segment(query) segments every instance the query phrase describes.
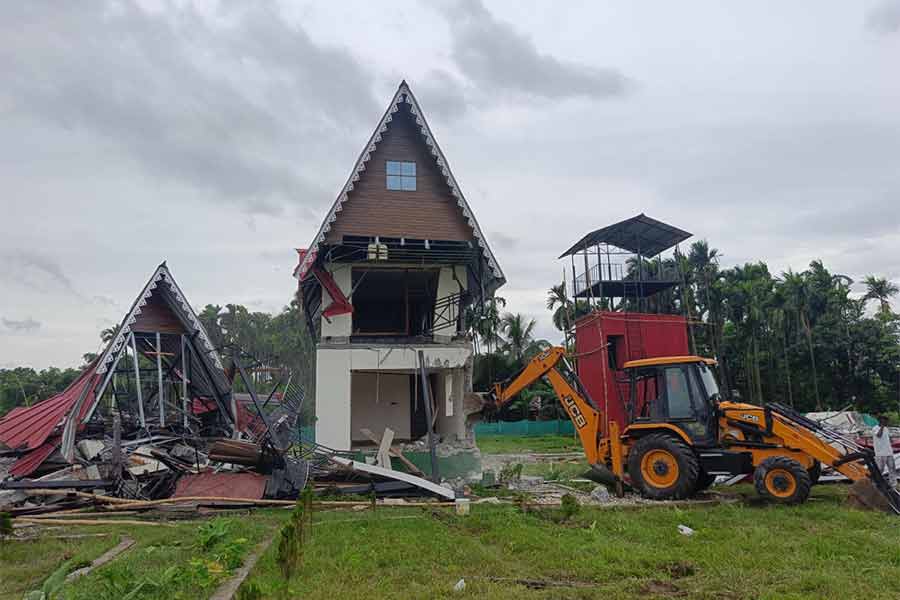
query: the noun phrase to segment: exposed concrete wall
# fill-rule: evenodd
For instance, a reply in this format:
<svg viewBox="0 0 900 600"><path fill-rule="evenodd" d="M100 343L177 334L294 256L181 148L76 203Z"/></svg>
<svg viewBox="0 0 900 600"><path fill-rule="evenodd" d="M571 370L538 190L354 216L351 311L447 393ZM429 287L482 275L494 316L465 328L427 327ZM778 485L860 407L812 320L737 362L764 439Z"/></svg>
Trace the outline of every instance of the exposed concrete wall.
<svg viewBox="0 0 900 600"><path fill-rule="evenodd" d="M434 393L437 405L436 430L448 442L469 440L471 436L467 430L463 402L464 394L471 384L468 378L468 368L471 364L472 348L468 342L442 345L404 346L376 345L357 347L350 344L320 344L317 352L316 423L317 442L336 449L349 449L352 439L361 439L359 427L368 427L378 434L387 426L391 427L399 438L410 438L410 401L407 375L418 375L418 349L424 350L426 367L438 375ZM375 371L393 371L381 374L381 387L377 390L378 402L376 407ZM395 398L406 398L395 405L390 403ZM402 390L400 379L406 381Z"/></svg>
<svg viewBox="0 0 900 600"><path fill-rule="evenodd" d="M322 339L329 337L351 336L352 332L352 313L342 314L328 318L321 317L321 335ZM348 265L332 263L325 267L330 272L335 283L349 300L352 290L352 274L351 269ZM322 288L322 307L328 306L332 300L329 294Z"/></svg>
<svg viewBox="0 0 900 600"><path fill-rule="evenodd" d="M465 291L467 284L467 274L465 266L445 266L440 269L436 299L439 303L442 298ZM457 334L456 320L459 313L459 302L449 308L449 310L436 308L434 316L435 320L434 334L451 337ZM446 324L448 317L451 322ZM454 271L457 276L454 280Z"/></svg>
<svg viewBox="0 0 900 600"><path fill-rule="evenodd" d="M347 350L318 349L317 353L316 376L316 442L338 450L348 450L350 446L351 399L350 354Z"/></svg>
<svg viewBox="0 0 900 600"><path fill-rule="evenodd" d="M466 441L470 438L466 428L466 418L464 412L463 401L466 379L464 368L454 368L441 373L439 378L443 382L434 393L438 394L438 416L436 422L436 429L441 435L444 442Z"/></svg>
<svg viewBox="0 0 900 600"><path fill-rule="evenodd" d="M410 392L410 374L370 372L352 372L351 377L351 403L350 436L352 441L368 441L367 437L360 433L360 427L370 428L376 436L380 436L386 427L390 427L395 433L395 438L406 440L410 438L411 413Z"/></svg>

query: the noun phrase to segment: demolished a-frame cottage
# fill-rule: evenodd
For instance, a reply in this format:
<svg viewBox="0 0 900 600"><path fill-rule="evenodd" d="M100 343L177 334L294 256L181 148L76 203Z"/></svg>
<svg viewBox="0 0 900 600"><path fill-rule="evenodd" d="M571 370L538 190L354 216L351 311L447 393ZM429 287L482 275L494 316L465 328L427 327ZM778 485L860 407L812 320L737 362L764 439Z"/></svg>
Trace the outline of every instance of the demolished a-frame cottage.
<svg viewBox="0 0 900 600"><path fill-rule="evenodd" d="M308 249L302 251L296 272L311 334L318 339L316 377L316 442L332 448L346 449L358 442L369 442L365 429L379 435L389 427L397 440L418 440L427 434L429 426L424 398L431 396L434 432L445 442L472 440L466 427L464 397L471 390L472 340L466 335L465 309L486 301L506 280L410 88L402 82ZM425 367L427 388L423 388L420 365Z"/></svg>
<svg viewBox="0 0 900 600"><path fill-rule="evenodd" d="M19 459L9 470L12 475L20 477L39 471L44 461L73 463L76 438L84 432L96 434L112 430L112 418L120 418L123 438L144 438L164 431L171 435L190 433L209 435L235 435L238 410L233 400L230 380L225 374L221 360L209 336L166 265L162 263L155 270L140 292L104 350L64 391L32 406L15 409L0 419L0 445L18 453Z"/></svg>

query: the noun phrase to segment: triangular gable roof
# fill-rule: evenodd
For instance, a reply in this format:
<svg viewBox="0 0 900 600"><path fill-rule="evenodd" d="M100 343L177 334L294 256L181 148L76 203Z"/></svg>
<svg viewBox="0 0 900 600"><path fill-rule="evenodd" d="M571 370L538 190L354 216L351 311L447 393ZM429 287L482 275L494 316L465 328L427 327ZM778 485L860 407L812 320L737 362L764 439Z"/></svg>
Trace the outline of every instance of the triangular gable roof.
<svg viewBox="0 0 900 600"><path fill-rule="evenodd" d="M104 374L127 339L142 310L154 295L160 295L188 332L192 334L197 331L197 337L206 351L200 354L211 371L222 373L222 382L228 387L220 357L208 334L169 270L164 261L156 269L134 302L131 308L121 323L116 335L103 352L96 373Z"/></svg>
<svg viewBox="0 0 900 600"><path fill-rule="evenodd" d="M482 250L483 255L491 273L491 284L487 286L492 292L506 282L505 277L486 240L476 219L450 169L449 164L436 141L416 99L406 82L402 81L392 100L371 137L361 153L347 181L333 204L311 244L303 256L294 274L298 279L304 279L315 261L319 249L342 207L366 168L367 163L376 149L394 116L399 111L401 102L407 104L426 146L435 160L468 224L472 228L474 237Z"/></svg>
<svg viewBox="0 0 900 600"><path fill-rule="evenodd" d="M78 377L63 391L32 406L15 409L0 419L0 445L28 452L15 466L17 476L28 474L40 465L60 443L59 437L53 437L63 427L62 443L64 456L69 456L76 432L90 416L98 400L97 387L106 376L129 337L144 308L152 301L161 300L178 320L186 333L196 340L192 344L199 359L204 365L206 374L198 374L196 379L210 382L201 384L208 390L212 385L220 396L227 394L231 386L224 372L221 360L208 334L164 262L159 265L141 291L121 323L117 333L98 358L84 369Z"/></svg>

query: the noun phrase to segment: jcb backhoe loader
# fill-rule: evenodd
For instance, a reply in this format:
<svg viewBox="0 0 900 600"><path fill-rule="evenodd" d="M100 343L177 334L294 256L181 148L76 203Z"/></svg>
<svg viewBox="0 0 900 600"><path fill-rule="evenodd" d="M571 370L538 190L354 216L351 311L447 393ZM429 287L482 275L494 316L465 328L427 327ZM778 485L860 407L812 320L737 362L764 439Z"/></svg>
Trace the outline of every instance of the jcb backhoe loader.
<svg viewBox="0 0 900 600"><path fill-rule="evenodd" d="M546 377L576 429L591 467L615 483L620 494L624 483L628 483L646 497L654 499L676 499L689 497L712 484L717 475L752 474L757 493L779 503L800 503L806 500L823 464L830 466L853 481L869 477L896 513L900 514L900 494L889 485L876 465L872 451L781 404L770 403L763 407L721 399L713 372L714 360L693 356L666 357L629 361L623 366L628 379L627 421L621 432L618 422L605 420L604 412L587 394L567 360L563 347L553 347L536 356L522 371L508 382L495 384L490 394L499 407L537 380Z"/></svg>

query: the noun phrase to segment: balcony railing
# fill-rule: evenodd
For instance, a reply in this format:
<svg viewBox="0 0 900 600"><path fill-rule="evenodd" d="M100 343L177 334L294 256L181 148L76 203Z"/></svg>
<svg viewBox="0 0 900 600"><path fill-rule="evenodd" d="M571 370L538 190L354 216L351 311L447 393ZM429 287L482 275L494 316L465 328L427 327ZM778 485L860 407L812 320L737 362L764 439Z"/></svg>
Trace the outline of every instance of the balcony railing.
<svg viewBox="0 0 900 600"><path fill-rule="evenodd" d="M624 283L636 285L640 282L651 283L676 283L681 281L681 276L677 268L671 267L662 268L657 265L646 266L640 275L635 271L631 272L631 265L619 263L603 263L592 265L588 272L576 276L574 283L574 292L576 296L584 292L590 287L605 283Z"/></svg>

